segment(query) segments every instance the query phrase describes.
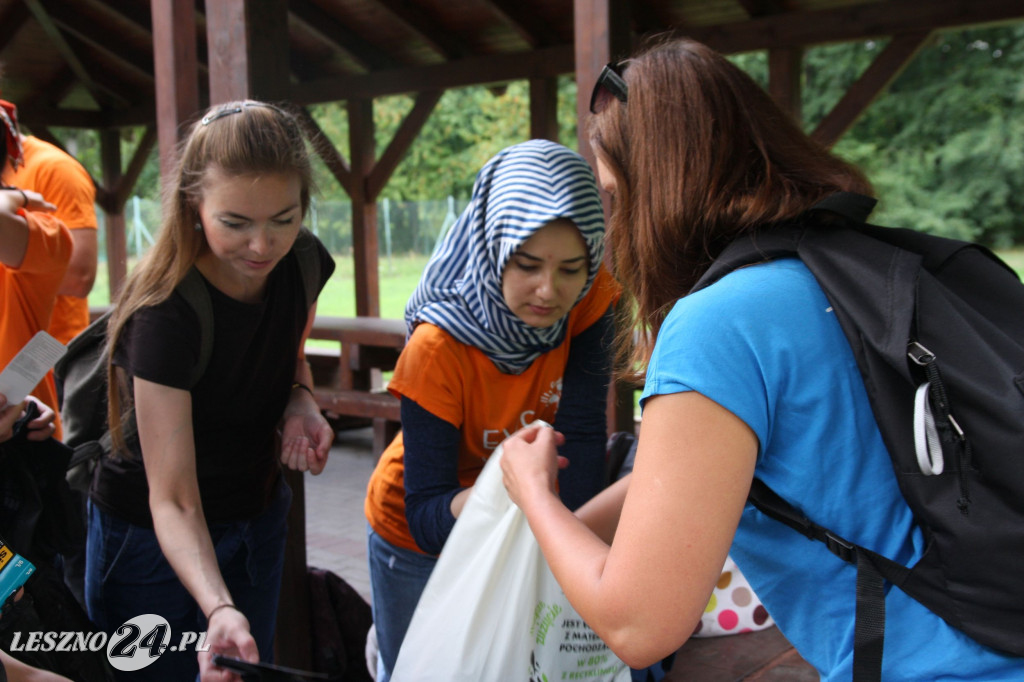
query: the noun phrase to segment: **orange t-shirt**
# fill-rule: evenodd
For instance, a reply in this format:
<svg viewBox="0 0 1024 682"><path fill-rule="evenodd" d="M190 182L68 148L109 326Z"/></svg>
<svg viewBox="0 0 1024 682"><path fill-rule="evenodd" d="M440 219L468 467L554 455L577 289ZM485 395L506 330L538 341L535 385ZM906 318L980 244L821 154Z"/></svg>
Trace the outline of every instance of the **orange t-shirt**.
<svg viewBox="0 0 1024 682"><path fill-rule="evenodd" d="M36 137L28 136L23 138L24 165L14 172L9 166L3 174L3 181L9 185L38 192L57 207L55 214L70 230L83 229L97 230L97 218L95 208L95 186L89 174L79 162L58 147ZM88 299L70 296L58 296L53 311L48 332L65 344L89 324Z"/></svg>
<svg viewBox="0 0 1024 682"><path fill-rule="evenodd" d="M0 368L4 367L38 331L47 329L56 293L62 282L72 251L71 234L56 217L50 214L22 212L29 224L29 240L24 258L18 269L0 265ZM55 386L51 372L31 393L58 412ZM60 440L61 432L58 414L56 437Z"/></svg>
<svg viewBox="0 0 1024 682"><path fill-rule="evenodd" d="M518 375L502 373L479 348L464 344L433 324L421 323L415 329L401 355L388 388L394 395L408 397L430 412L461 429L457 468L460 487L472 486L491 453L506 437L537 419L554 423L572 339L599 320L618 296L618 287L603 266L587 295L570 313L566 337L560 345L535 359L527 369ZM403 436L400 432L382 455L370 479L364 508L369 523L382 538L399 547L420 551L410 533L405 516L404 451Z"/></svg>

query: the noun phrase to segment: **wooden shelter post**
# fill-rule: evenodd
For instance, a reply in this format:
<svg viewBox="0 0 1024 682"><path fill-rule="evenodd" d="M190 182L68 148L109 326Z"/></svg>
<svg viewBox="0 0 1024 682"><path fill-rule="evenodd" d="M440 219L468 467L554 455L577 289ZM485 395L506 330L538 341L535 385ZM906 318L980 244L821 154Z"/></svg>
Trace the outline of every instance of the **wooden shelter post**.
<svg viewBox="0 0 1024 682"><path fill-rule="evenodd" d="M589 105L592 88L605 64L628 55L631 49L631 40L628 2L624 0L574 0L575 60L577 91L577 118L579 122L578 139L580 152L596 170L595 160L586 131L586 122L590 116ZM614 383L609 390L607 417L608 432L623 431L633 431L635 427L633 413L634 387ZM609 199L602 191L606 217L609 211Z"/></svg>
<svg viewBox="0 0 1024 682"><path fill-rule="evenodd" d="M289 54L288 33L288 8L286 0L206 0L207 39L209 55L209 87L211 104L249 98L270 101L284 100L288 94L288 60L280 56Z"/></svg>
<svg viewBox="0 0 1024 682"><path fill-rule="evenodd" d="M350 166L353 177L351 198L352 204L352 244L354 260L356 307L357 316L380 317L376 196L371 196L367 181L373 170L375 158L375 131L372 99L355 99L348 102Z"/></svg>
<svg viewBox="0 0 1024 682"><path fill-rule="evenodd" d="M151 0L156 110L160 156L160 173L163 178L170 178L175 164L178 140L186 124L199 109L198 65L195 24L197 20L194 3L175 0Z"/></svg>
<svg viewBox="0 0 1024 682"><path fill-rule="evenodd" d="M558 83L557 78L533 78L529 80L530 124L530 138L535 139L547 139L555 142L559 142L559 130L557 117Z"/></svg>
<svg viewBox="0 0 1024 682"><path fill-rule="evenodd" d="M105 236L110 300L114 299L127 274L126 223L124 213L124 202L117 202L115 197L107 195L106 200L99 202L105 213ZM101 130L99 138L103 181L105 187L118 187L122 181L120 141L120 133L115 129Z"/></svg>
<svg viewBox="0 0 1024 682"><path fill-rule="evenodd" d="M775 101L784 111L788 112L798 125L802 122L802 83L803 49L799 47L791 48L773 48L768 51L769 79L768 87L769 93Z"/></svg>

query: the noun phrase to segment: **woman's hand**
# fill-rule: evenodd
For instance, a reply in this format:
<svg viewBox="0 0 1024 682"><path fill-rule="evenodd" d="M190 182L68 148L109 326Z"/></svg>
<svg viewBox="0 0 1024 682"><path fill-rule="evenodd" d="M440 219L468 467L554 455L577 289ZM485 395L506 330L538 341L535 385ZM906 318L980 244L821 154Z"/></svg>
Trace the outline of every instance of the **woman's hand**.
<svg viewBox="0 0 1024 682"><path fill-rule="evenodd" d="M0 392L0 443L10 439L13 435L13 426L22 413L24 408L24 403L8 404L6 396Z"/></svg>
<svg viewBox="0 0 1024 682"><path fill-rule="evenodd" d="M256 643L250 632L249 622L244 615L234 607L225 606L216 609L208 623L207 641L210 649L198 654L200 669L200 682L240 682L241 677L234 672L215 666L212 661L213 654L220 654L255 663L259 661L259 654Z"/></svg>
<svg viewBox="0 0 1024 682"><path fill-rule="evenodd" d="M288 468L302 472L309 470L314 475L321 473L325 466L329 449L334 437L334 432L313 401L303 390L295 390L292 394L303 394L297 397L295 395L285 412L282 430L281 461ZM292 405L296 400L307 401L296 407Z"/></svg>
<svg viewBox="0 0 1024 682"><path fill-rule="evenodd" d="M38 416L27 423L28 432L26 438L31 441L41 441L51 437L54 433L56 428L55 421L55 411L51 408L33 396L30 396L26 399L35 403L38 409Z"/></svg>
<svg viewBox="0 0 1024 682"><path fill-rule="evenodd" d="M50 202L46 201L40 193L30 190L25 190L17 188L6 188L3 192L4 199L7 201L9 211L13 213L20 209L37 212L52 212L56 210L56 206Z"/></svg>
<svg viewBox="0 0 1024 682"><path fill-rule="evenodd" d="M557 455L557 447L564 442L564 435L546 425L531 425L520 430L505 440L502 445L503 452L501 462L504 484L513 502L521 507L530 496L543 490L557 496L557 471L568 466L568 459Z"/></svg>
<svg viewBox="0 0 1024 682"><path fill-rule="evenodd" d="M28 401L35 403L39 412L38 416L27 424L28 432L26 438L33 441L42 441L52 436L55 430L55 411L31 395L23 402L8 406L6 396L0 393L0 443L9 440L13 435L13 426L23 414Z"/></svg>

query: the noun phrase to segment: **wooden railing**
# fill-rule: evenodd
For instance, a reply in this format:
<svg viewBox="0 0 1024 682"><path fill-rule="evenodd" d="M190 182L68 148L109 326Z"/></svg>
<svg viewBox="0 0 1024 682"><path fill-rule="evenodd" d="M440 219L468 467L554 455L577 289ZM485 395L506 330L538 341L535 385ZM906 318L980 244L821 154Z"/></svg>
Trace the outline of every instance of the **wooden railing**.
<svg viewBox="0 0 1024 682"><path fill-rule="evenodd" d="M337 348L326 349L307 345L306 356L313 370L314 382L314 395L321 408L336 429L371 422L374 428L374 453L379 455L394 436L400 426L399 401L383 388L382 374L393 370L405 342L406 329L404 321L396 319L318 316L309 338L337 342Z"/></svg>

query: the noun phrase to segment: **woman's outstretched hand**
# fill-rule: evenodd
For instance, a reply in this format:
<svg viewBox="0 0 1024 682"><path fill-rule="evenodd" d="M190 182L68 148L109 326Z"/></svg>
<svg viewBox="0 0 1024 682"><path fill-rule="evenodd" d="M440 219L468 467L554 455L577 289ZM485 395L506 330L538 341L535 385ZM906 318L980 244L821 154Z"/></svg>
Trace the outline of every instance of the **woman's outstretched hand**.
<svg viewBox="0 0 1024 682"><path fill-rule="evenodd" d="M540 492L547 492L557 496L557 477L559 469L567 467L569 463L566 458L558 455L556 448L564 442L564 435L549 426L537 424L526 427L517 432L503 442L503 453L501 463L504 485L514 503L521 507L528 498Z"/></svg>
<svg viewBox="0 0 1024 682"><path fill-rule="evenodd" d="M255 663L260 660L256 643L250 632L249 622L242 612L233 607L223 607L212 614L208 625L208 636L209 650L198 653L200 668L200 682L240 682L241 678L238 674L214 665L212 661L213 654L222 654Z"/></svg>
<svg viewBox="0 0 1024 682"><path fill-rule="evenodd" d="M286 467L302 472L309 471L316 476L323 471L334 435L333 429L322 415L317 411L312 413L286 415L282 431L281 460Z"/></svg>

